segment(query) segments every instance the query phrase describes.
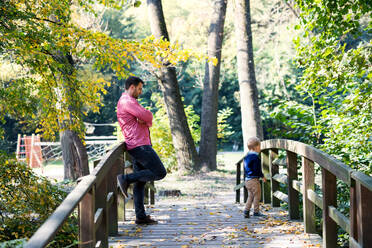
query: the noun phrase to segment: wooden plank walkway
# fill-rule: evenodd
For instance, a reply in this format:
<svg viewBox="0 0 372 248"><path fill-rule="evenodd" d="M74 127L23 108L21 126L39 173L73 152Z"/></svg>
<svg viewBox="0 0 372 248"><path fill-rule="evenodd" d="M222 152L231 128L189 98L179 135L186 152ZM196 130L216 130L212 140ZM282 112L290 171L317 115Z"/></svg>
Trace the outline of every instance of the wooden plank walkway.
<svg viewBox="0 0 372 248"><path fill-rule="evenodd" d="M225 195L211 199L186 199L188 198L178 199L175 197L159 199L159 202L153 207L148 208L148 212L160 222L156 225L142 226L134 225L134 216L133 211L127 213L129 220L124 222L119 222L119 236L110 238L110 247L219 247L276 247L280 248L287 247L321 247L322 241L320 235L310 234L304 234L302 222L288 221L288 217L287 212L279 208L272 208L266 205L262 208L267 217L252 217L248 219L243 218L243 204L233 204L234 194Z"/></svg>
<svg viewBox="0 0 372 248"><path fill-rule="evenodd" d="M304 234L302 222L288 221L287 212L279 208L272 208L266 204L262 209L265 217L244 219L243 215L244 204L235 204L235 193L233 189L235 182L235 162L243 155L238 153L218 154L219 170L191 176L169 175L164 179L155 183L157 191L177 189L182 193L182 197L167 197L156 195L156 202L155 206L147 208L147 212L160 222L156 225L146 226L134 225L134 211L128 211L126 216L129 221L119 222L119 236L109 238L109 246L114 248L125 247L179 247L183 248L194 247L267 247L277 248L290 247L322 247L321 236Z"/></svg>

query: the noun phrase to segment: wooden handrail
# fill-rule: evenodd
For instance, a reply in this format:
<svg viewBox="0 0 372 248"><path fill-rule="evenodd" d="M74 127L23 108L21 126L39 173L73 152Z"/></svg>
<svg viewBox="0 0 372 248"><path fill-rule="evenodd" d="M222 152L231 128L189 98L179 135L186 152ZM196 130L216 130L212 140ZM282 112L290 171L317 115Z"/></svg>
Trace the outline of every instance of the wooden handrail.
<svg viewBox="0 0 372 248"><path fill-rule="evenodd" d="M372 177L366 175L361 172L356 171L333 157L318 149L303 143L297 141L282 139L274 139L261 141L261 157L263 173L268 180L263 186L262 194L264 203L270 203L275 207L279 206L279 200L287 202L289 209L289 215L291 219L299 219L299 210L298 193L303 194L303 213L305 232L310 233L315 233L315 206L319 207L323 212L323 247L337 247L337 225L350 234L350 247L372 247L372 210ZM350 219L337 210L337 193L336 180L341 180L349 186L350 190ZM240 172L244 156L236 163L237 169L237 179L235 188L236 192L236 202L240 202L240 189L244 187L244 183L241 183L241 173L244 179L244 173ZM315 192L315 176L314 163L318 164L321 168L322 172L322 197ZM286 159L287 175L283 174L279 174L279 164L275 162L278 156L278 150L285 150L287 154ZM298 181L297 162L297 156L301 157L302 171L303 169L302 182ZM279 190L279 183L287 186L287 195ZM244 201L246 201L246 194L244 194Z"/></svg>
<svg viewBox="0 0 372 248"><path fill-rule="evenodd" d="M118 196L116 175L123 173L126 159L125 156L125 145L122 143L117 145L105 155L88 176L82 177L77 185L68 195L52 214L33 235L25 245L26 248L35 248L46 247L53 239L60 228L74 210L79 204L79 247L94 247L98 244L102 247L108 247L108 235L116 235L118 232ZM152 191L151 198L151 203L154 204L154 195Z"/></svg>

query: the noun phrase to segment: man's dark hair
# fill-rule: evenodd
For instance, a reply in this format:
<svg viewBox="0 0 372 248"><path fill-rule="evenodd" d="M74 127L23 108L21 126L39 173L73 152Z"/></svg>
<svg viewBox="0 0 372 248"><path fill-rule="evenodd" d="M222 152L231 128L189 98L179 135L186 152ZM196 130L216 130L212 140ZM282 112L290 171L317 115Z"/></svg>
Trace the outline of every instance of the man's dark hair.
<svg viewBox="0 0 372 248"><path fill-rule="evenodd" d="M125 89L128 90L131 85L138 86L140 82L141 83L144 84L144 83L140 78L132 76L131 76L127 78L125 82Z"/></svg>

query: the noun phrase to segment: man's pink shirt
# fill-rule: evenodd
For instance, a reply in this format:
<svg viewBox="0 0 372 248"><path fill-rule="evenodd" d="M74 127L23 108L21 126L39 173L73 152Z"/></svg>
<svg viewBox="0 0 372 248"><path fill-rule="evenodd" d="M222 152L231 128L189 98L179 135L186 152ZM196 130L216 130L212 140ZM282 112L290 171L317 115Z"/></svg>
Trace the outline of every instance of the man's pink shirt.
<svg viewBox="0 0 372 248"><path fill-rule="evenodd" d="M151 145L150 134L149 129L152 125L153 116L151 112L140 105L136 99L125 92L124 92L120 98L117 105L117 118L123 134L128 151L136 147L144 145ZM144 121L146 124L140 124L137 119Z"/></svg>

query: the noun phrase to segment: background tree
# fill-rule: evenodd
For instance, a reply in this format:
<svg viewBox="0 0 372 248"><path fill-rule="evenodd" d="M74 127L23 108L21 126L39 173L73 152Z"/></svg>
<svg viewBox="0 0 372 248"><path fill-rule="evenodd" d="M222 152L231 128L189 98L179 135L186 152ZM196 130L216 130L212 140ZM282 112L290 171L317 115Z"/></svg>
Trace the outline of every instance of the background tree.
<svg viewBox="0 0 372 248"><path fill-rule="evenodd" d="M255 136L263 140L263 133L259 108L258 103L258 94L257 85L255 74L252 38L251 21L250 4L250 0L235 0L235 27L237 43L237 59L240 93L240 99L242 119L243 143L246 144L247 139L251 136ZM244 145L244 150L247 150L246 146Z"/></svg>
<svg viewBox="0 0 372 248"><path fill-rule="evenodd" d="M169 118L174 147L176 152L180 170L185 172L195 170L200 167L200 161L196 150L194 141L191 135L183 105L177 79L176 71L174 67L166 67L157 77L160 84L166 106L167 112ZM160 0L147 0L148 11L151 29L154 36L158 39L163 39L169 41L169 37L163 13L162 4ZM170 61L163 61L164 64L168 64Z"/></svg>
<svg viewBox="0 0 372 248"><path fill-rule="evenodd" d="M215 57L218 61L215 66L212 62L206 63L205 70L205 75L203 85L203 89L201 123L201 137L199 153L202 167L205 167L211 170L215 170L217 167L216 161L217 151L217 123L218 101L218 95L220 76L222 45L227 4L227 0L218 0L214 2L214 6L211 18L211 23L209 27L208 48L207 53L209 57Z"/></svg>

